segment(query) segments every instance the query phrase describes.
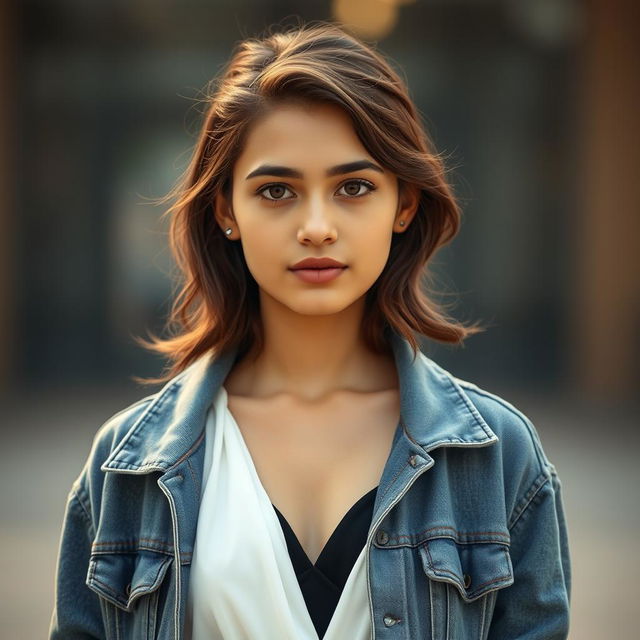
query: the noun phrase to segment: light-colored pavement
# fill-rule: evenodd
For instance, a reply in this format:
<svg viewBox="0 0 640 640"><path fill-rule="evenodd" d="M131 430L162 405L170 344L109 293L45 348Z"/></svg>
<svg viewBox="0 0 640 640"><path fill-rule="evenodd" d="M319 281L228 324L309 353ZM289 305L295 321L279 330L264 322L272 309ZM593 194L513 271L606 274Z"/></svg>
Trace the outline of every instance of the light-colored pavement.
<svg viewBox="0 0 640 640"><path fill-rule="evenodd" d="M636 461L640 438L635 411L616 409L574 409L578 404L518 393L501 394L526 413L538 428L546 453L558 469L561 478L571 540L573 579L571 640L631 639L635 637L635 580L640 568L638 544L640 468ZM2 518L0 525L0 561L6 578L0 584L0 639L31 640L46 637L53 599L53 581L62 514L68 489L83 464L96 429L106 418L148 392L131 389L70 389L27 396L4 403L0 415L2 437L0 499Z"/></svg>

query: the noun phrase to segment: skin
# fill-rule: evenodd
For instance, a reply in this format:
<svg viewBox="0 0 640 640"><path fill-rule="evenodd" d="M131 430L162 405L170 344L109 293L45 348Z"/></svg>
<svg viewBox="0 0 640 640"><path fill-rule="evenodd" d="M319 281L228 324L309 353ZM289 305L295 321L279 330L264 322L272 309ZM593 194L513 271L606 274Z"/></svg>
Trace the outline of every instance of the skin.
<svg viewBox="0 0 640 640"><path fill-rule="evenodd" d="M388 171L367 168L328 177L327 168L363 159L377 164L360 142L346 113L336 106L288 104L276 107L253 124L233 171L232 201L217 200L215 214L221 229L231 228L230 241L241 241L247 264L259 287L266 346L254 362L249 355L235 365L223 384L228 394L228 407L241 431L262 484L272 503L284 514L310 560L315 563L333 531L355 501L379 483L399 418L399 388L393 356L372 353L359 335L366 293L376 281L387 261L393 233L405 232L418 206L418 191L412 191L400 202L397 177ZM288 270L296 261L309 257L331 257L349 266L339 277L325 284L307 284ZM303 175L297 178L268 175L246 177L265 164L294 168ZM358 184L358 178L372 184L376 190Z"/></svg>
<svg viewBox="0 0 640 640"><path fill-rule="evenodd" d="M264 352L250 366L239 364L229 382L239 394L261 398L283 394L315 402L339 390L373 391L394 386L394 361L370 352L359 335L366 293L376 281L388 259L392 234L406 232L416 212L419 194L412 189L400 203L397 177L382 167L383 173L369 168L327 178L325 171L336 165L365 159L380 166L358 139L349 116L339 106L323 104L290 104L277 106L254 123L234 167L232 203L219 199L216 204L216 218L223 231L231 226L230 241L241 241L248 268L259 285L265 344ZM328 256L349 266L337 279L323 285L303 282L287 268L304 258ZM250 173L265 164L296 168L304 177L296 178L263 175L246 179ZM357 178L371 183L376 190L358 184ZM269 183L272 188L256 192Z"/></svg>

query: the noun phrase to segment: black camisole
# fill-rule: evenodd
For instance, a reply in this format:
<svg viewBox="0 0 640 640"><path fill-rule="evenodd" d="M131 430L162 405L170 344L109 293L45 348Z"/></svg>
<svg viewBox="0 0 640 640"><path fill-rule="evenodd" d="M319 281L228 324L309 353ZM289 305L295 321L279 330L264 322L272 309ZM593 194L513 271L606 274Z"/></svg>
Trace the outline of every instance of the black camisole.
<svg viewBox="0 0 640 640"><path fill-rule="evenodd" d="M311 618L319 638L323 638L348 577L357 559L365 544L371 522L377 487L374 487L352 506L339 523L319 555L315 565L309 559L285 517L276 507L272 505L280 521L293 567Z"/></svg>

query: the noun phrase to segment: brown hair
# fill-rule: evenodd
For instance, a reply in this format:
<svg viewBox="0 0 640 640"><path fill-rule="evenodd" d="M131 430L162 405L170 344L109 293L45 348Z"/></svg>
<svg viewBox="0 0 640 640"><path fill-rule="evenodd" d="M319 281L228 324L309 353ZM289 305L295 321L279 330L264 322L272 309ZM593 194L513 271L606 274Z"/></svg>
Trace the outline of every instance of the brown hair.
<svg viewBox="0 0 640 640"><path fill-rule="evenodd" d="M254 347L258 353L263 345L258 286L247 266L240 243L228 241L214 218L214 205L219 193L230 199L232 170L249 126L256 117L282 100L328 101L343 108L351 118L356 133L369 154L398 177L400 196L409 184L422 190L416 214L405 232L393 235L389 258L378 280L367 293L362 330L368 345L377 352L389 351L388 332L392 328L408 340L415 352L419 348L414 332L440 342L460 344L468 336L483 330L476 325L465 326L447 317L440 306L424 293L424 285L430 276L424 267L435 251L454 237L460 225L461 211L445 178L445 168L441 157L435 152L404 82L380 53L347 32L336 23L317 21L269 33L262 39L249 38L237 44L222 76L212 81L215 91L206 91L208 108L189 167L173 190L159 202L175 197L176 201L163 215L171 215L169 242L181 274L180 290L174 300L167 326L173 335L165 339L152 336L152 343L137 337L136 341L173 361L162 377L136 381L148 384L165 382L206 352L220 353L237 346L240 356Z"/></svg>

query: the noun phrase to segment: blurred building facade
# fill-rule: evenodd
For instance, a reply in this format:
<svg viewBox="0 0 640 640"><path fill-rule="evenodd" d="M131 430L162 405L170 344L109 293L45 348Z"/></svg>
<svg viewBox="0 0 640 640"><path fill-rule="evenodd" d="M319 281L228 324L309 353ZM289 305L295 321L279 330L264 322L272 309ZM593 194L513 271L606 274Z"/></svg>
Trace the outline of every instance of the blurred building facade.
<svg viewBox="0 0 640 640"><path fill-rule="evenodd" d="M447 301L458 300L451 314L464 321L480 319L490 327L458 350L429 344L427 352L457 374L483 384L497 380L564 393L585 392L603 400L632 399L640 372L640 254L634 246L640 234L638 160L639 36L634 4L627 0L463 1L369 2L262 2L258 0L85 2L70 0L26 0L2 5L1 13L0 202L0 373L4 390L160 373L162 362L137 347L130 336L161 329L171 301L171 263L161 211L144 200L165 194L188 161L200 119L199 92L221 68L235 42L291 15L310 20L336 17L348 21L401 67L438 149L449 156L454 184L464 210L462 232L436 259L435 268Z"/></svg>

